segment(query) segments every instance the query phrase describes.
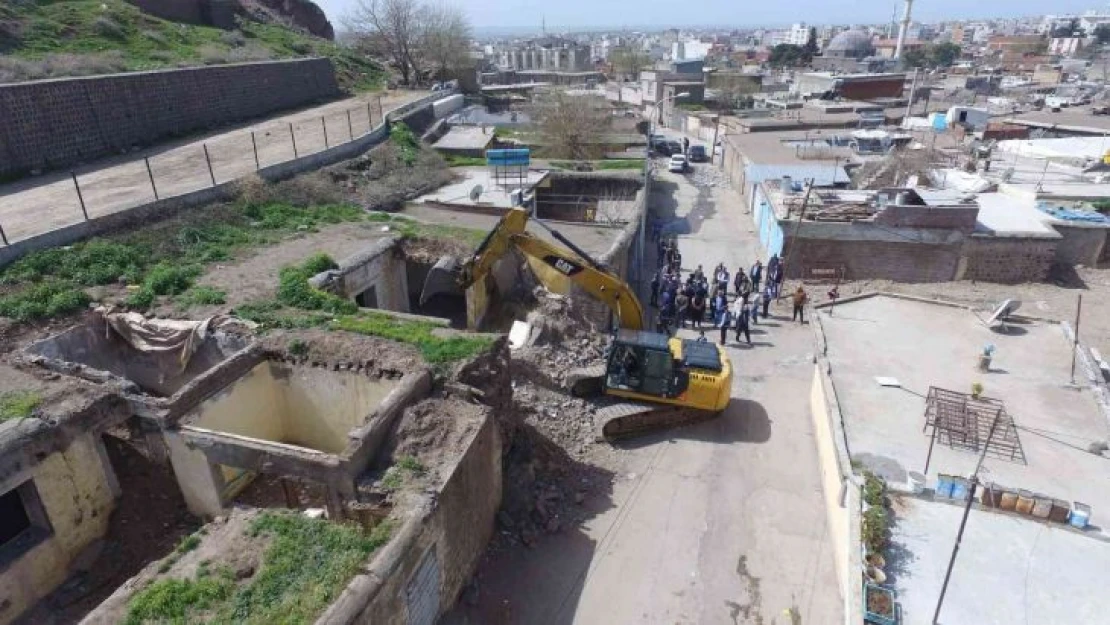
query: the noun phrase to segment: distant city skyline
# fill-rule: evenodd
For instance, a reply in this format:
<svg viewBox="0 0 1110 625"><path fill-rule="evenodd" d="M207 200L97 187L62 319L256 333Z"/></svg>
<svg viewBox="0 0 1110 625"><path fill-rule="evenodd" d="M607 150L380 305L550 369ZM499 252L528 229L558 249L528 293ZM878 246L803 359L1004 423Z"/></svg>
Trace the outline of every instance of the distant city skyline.
<svg viewBox="0 0 1110 625"><path fill-rule="evenodd" d="M815 25L887 23L895 12L901 16L903 2L893 0L798 0L762 7L756 12L741 6L733 0L701 0L696 7L685 7L679 12L673 0L630 0L626 1L566 0L556 3L533 0L458 0L451 2L464 10L478 36L538 32L544 20L549 31L660 30L671 28L729 28L784 27L801 20ZM913 12L914 21L929 22L957 20L1030 17L1050 12L1054 14L1079 13L1089 10L1109 10L1106 5L1080 0L1058 0L1049 4L1038 0L990 0L975 3L959 2L955 0L915 0ZM338 29L342 29L343 20L358 4L358 0L315 0Z"/></svg>

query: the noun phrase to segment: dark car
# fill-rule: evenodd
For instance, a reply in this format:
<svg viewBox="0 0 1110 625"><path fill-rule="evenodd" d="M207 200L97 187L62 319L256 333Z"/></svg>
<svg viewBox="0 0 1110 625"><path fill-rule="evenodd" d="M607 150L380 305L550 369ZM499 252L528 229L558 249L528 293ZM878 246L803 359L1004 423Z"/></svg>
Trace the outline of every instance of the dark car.
<svg viewBox="0 0 1110 625"><path fill-rule="evenodd" d="M650 142L650 149L656 153L665 156L670 156L672 153L669 143L664 137L657 135L652 135Z"/></svg>
<svg viewBox="0 0 1110 625"><path fill-rule="evenodd" d="M702 145L690 145L688 152L688 157L691 162L706 162L709 160L706 148Z"/></svg>
<svg viewBox="0 0 1110 625"><path fill-rule="evenodd" d="M669 151L667 155L683 154L683 148L681 143L677 141L667 141L666 144Z"/></svg>

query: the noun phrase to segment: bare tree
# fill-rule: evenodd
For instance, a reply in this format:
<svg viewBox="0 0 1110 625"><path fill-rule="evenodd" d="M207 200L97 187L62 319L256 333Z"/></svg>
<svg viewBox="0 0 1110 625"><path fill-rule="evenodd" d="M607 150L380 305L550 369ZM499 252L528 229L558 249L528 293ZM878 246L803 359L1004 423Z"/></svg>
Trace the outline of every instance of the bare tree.
<svg viewBox="0 0 1110 625"><path fill-rule="evenodd" d="M567 159L588 160L600 157L603 145L599 138L610 130L611 108L603 97L588 95L573 95L561 90L552 90L539 95L532 112L536 127L549 157Z"/></svg>
<svg viewBox="0 0 1110 625"><path fill-rule="evenodd" d="M642 49L635 45L625 45L613 49L609 54L609 59L616 74L630 76L631 80L635 81L639 80L640 71L646 66L650 65L650 58Z"/></svg>
<svg viewBox="0 0 1110 625"><path fill-rule="evenodd" d="M458 7L444 4L425 5L421 13L422 34L420 47L421 69L426 68L439 79L450 79L472 65L470 57L470 43L472 39L470 25L464 14Z"/></svg>
<svg viewBox="0 0 1110 625"><path fill-rule="evenodd" d="M353 12L348 17L348 25L351 31L360 34L374 51L388 58L401 74L402 80L405 84L410 84L414 78L418 78L414 59L417 53L418 40L421 34L421 20L422 6L418 0L359 0Z"/></svg>

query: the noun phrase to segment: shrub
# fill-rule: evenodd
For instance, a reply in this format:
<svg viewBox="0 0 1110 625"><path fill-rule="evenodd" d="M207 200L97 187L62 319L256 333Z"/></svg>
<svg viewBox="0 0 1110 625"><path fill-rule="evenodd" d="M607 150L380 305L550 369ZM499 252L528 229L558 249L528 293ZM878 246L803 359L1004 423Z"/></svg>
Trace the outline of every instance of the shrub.
<svg viewBox="0 0 1110 625"><path fill-rule="evenodd" d="M162 46L167 46L169 42L168 41L164 34L158 31L149 30L145 30L140 34L145 38ZM169 60L173 59L172 54Z"/></svg>
<svg viewBox="0 0 1110 625"><path fill-rule="evenodd" d="M884 505L885 482L869 471L864 471L865 482L863 492L863 499L868 505L875 506L880 506Z"/></svg>
<svg viewBox="0 0 1110 625"><path fill-rule="evenodd" d="M300 265L282 268L279 273L278 301L284 305L305 310L315 310L339 314L352 314L357 312L357 306L352 302L309 286L308 279L316 274L336 267L334 260L323 254L316 254Z"/></svg>
<svg viewBox="0 0 1110 625"><path fill-rule="evenodd" d="M125 38L126 34L123 27L117 22L111 18L106 16L99 16L92 23L93 32L102 37L113 39L121 40Z"/></svg>
<svg viewBox="0 0 1110 625"><path fill-rule="evenodd" d="M236 48L244 46L246 43L246 38L241 31L225 31L220 34L219 38L221 42L230 47Z"/></svg>
<svg viewBox="0 0 1110 625"><path fill-rule="evenodd" d="M869 553L882 554L887 545L888 537L888 521L886 508L880 505L871 507L863 513L861 533L861 537Z"/></svg>
<svg viewBox="0 0 1110 625"><path fill-rule="evenodd" d="M399 150L399 159L407 166L412 166L416 161L419 148L419 140L408 126L402 122L397 122L392 125L390 129L390 137L391 141Z"/></svg>
<svg viewBox="0 0 1110 625"><path fill-rule="evenodd" d="M70 282L50 280L33 286L20 292L8 296L0 297L0 315L19 321L26 321L57 316L78 310L88 305L91 299L83 290Z"/></svg>

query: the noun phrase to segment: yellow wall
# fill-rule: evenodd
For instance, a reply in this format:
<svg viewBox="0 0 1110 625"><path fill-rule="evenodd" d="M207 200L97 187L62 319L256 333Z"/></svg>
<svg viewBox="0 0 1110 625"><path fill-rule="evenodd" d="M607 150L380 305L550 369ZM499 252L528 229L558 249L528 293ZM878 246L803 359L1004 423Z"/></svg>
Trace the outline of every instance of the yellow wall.
<svg viewBox="0 0 1110 625"><path fill-rule="evenodd" d="M394 385L354 374L330 372L318 369L294 368L289 383L283 387L285 406L284 426L286 442L328 452L341 453L348 445L348 433L365 422L366 418L385 397Z"/></svg>
<svg viewBox="0 0 1110 625"><path fill-rule="evenodd" d="M114 506L114 498L105 469L97 449L99 441L87 433L73 442L65 452L51 454L30 472L53 530L52 536L26 553L0 575L0 600L7 600L11 603L0 615L0 624L6 624L62 583L68 576L70 563L83 549L106 533L110 514Z"/></svg>
<svg viewBox="0 0 1110 625"><path fill-rule="evenodd" d="M265 361L254 368L246 375L215 397L204 402L200 407L200 417L193 425L207 429L272 441L283 441L284 431L281 418L283 410L283 400L281 394L275 391L278 387L269 361Z"/></svg>
<svg viewBox="0 0 1110 625"><path fill-rule="evenodd" d="M200 415L192 426L264 440L291 444L331 453L340 453L347 447L349 431L361 425L393 387L393 383L370 379L358 374L309 368L291 367L266 361L257 366L247 375L218 396L200 405Z"/></svg>

